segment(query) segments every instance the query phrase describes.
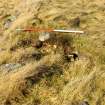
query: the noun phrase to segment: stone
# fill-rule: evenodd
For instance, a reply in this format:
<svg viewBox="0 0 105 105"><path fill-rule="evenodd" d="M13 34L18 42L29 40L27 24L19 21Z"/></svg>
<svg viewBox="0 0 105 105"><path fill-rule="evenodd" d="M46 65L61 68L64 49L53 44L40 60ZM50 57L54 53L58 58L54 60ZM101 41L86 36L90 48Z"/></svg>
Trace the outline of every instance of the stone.
<svg viewBox="0 0 105 105"><path fill-rule="evenodd" d="M40 32L39 39L39 40L43 42L44 41L48 40L50 38L50 34L47 32L42 32L41 34Z"/></svg>
<svg viewBox="0 0 105 105"><path fill-rule="evenodd" d="M7 29L11 26L12 22L16 20L16 16L9 16L5 22L4 23L4 29Z"/></svg>
<svg viewBox="0 0 105 105"><path fill-rule="evenodd" d="M4 25L4 29L8 29L9 28L11 24L11 20L9 19L5 21Z"/></svg>
<svg viewBox="0 0 105 105"><path fill-rule="evenodd" d="M16 63L10 63L8 64L4 64L0 66L1 71L2 70L6 70L6 72L10 72L11 71L19 68L22 67L22 64Z"/></svg>

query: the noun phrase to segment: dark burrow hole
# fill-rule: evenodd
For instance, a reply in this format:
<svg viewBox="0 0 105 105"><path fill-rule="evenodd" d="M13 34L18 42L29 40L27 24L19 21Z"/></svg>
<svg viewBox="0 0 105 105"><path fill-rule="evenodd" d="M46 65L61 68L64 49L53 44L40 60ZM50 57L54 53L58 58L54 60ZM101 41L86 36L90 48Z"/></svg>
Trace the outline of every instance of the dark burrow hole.
<svg viewBox="0 0 105 105"><path fill-rule="evenodd" d="M39 60L46 55L44 54L43 53L39 51L40 52L36 52L31 55L32 58L38 61Z"/></svg>
<svg viewBox="0 0 105 105"><path fill-rule="evenodd" d="M43 42L39 40L38 40L34 43L36 44L31 45L34 47L38 49L42 47L43 47Z"/></svg>
<svg viewBox="0 0 105 105"><path fill-rule="evenodd" d="M64 59L66 62L70 62L74 61L79 60L79 55L75 53L71 53L73 52L66 54L64 55Z"/></svg>

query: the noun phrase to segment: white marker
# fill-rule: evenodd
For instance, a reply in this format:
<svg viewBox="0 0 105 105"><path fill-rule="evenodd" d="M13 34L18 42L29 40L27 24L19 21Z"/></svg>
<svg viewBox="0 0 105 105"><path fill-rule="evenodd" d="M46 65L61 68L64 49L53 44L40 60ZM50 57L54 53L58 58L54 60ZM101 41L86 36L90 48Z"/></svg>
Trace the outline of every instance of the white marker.
<svg viewBox="0 0 105 105"><path fill-rule="evenodd" d="M22 29L20 28L15 30L19 31L23 31L36 32L58 32L71 33L78 33L83 34L85 32L83 31L79 31L75 30L77 31L73 30L67 30L55 29L46 29L34 28L30 28Z"/></svg>

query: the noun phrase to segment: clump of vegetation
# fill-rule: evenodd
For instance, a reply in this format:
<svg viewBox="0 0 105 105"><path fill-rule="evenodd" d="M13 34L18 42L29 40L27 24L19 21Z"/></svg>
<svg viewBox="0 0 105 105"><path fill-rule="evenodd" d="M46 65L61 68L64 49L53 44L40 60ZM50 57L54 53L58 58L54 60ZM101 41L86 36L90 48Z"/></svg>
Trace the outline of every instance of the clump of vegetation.
<svg viewBox="0 0 105 105"><path fill-rule="evenodd" d="M80 25L81 21L79 16L75 18L74 18L71 23L71 27L80 27Z"/></svg>
<svg viewBox="0 0 105 105"><path fill-rule="evenodd" d="M50 78L54 75L57 74L62 74L63 73L62 69L58 66L54 64L50 66L44 65L40 65L40 66L36 68L37 72L37 73L30 75L32 76L26 77L26 80L31 82L32 85L38 82L43 78L47 78L45 77Z"/></svg>

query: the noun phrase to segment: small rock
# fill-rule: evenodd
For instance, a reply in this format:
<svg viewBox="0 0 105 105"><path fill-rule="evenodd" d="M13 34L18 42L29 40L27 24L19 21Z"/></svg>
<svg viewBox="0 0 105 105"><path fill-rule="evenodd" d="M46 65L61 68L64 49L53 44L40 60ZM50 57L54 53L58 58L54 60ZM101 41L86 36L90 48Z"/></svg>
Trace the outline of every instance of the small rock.
<svg viewBox="0 0 105 105"><path fill-rule="evenodd" d="M5 21L4 25L4 29L8 29L9 28L11 24L11 20L9 19Z"/></svg>
<svg viewBox="0 0 105 105"><path fill-rule="evenodd" d="M16 17L14 16L9 16L8 18L4 23L4 29L7 29L11 26L12 22L16 20Z"/></svg>
<svg viewBox="0 0 105 105"><path fill-rule="evenodd" d="M48 40L50 38L50 34L46 32L42 32L39 36L39 40L43 42L44 41Z"/></svg>
<svg viewBox="0 0 105 105"><path fill-rule="evenodd" d="M23 64L15 63L17 64L13 63L9 63L11 64L7 64L1 65L1 67L0 68L8 71L9 72L15 69L17 69L23 66L21 65Z"/></svg>
<svg viewBox="0 0 105 105"><path fill-rule="evenodd" d="M15 21L16 20L16 16L12 16L10 17L11 21Z"/></svg>

